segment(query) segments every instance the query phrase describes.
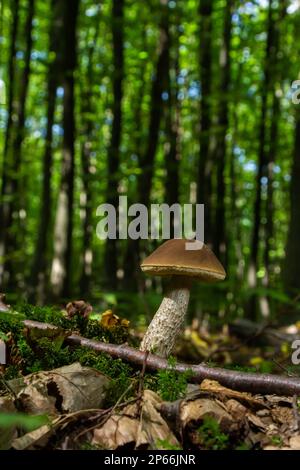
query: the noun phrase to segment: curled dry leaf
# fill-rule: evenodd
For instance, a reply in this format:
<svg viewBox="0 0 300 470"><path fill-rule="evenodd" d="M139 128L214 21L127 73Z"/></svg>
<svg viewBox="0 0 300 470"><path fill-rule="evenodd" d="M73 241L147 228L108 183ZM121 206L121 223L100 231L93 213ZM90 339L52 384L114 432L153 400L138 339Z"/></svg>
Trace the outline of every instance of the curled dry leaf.
<svg viewBox="0 0 300 470"><path fill-rule="evenodd" d="M104 425L94 430L93 435L92 444L106 449L113 450L128 444L132 444L136 448L145 447L149 449L156 449L161 448L161 442L164 441L173 446L178 446L179 444L177 440L160 414L157 409L162 402L158 395L151 391L145 389L141 403L137 402L128 405L120 412L116 412L106 421Z"/></svg>
<svg viewBox="0 0 300 470"><path fill-rule="evenodd" d="M72 318L76 315L78 315L86 319L88 318L91 313L93 309L91 305L83 300L76 300L78 301L73 301L68 303L66 306L66 314L67 318Z"/></svg>
<svg viewBox="0 0 300 470"><path fill-rule="evenodd" d="M45 414L53 415L92 408L100 408L103 404L107 388L109 384L109 379L98 371L87 367L82 367L79 362L47 372L41 372L30 375L24 378L25 387L18 393L18 399L21 403L25 411L31 414Z"/></svg>
<svg viewBox="0 0 300 470"><path fill-rule="evenodd" d="M258 398L246 392L241 392L229 389L223 386L216 381L205 379L200 385L200 390L205 391L228 398L232 398L238 400L238 401L257 408L265 408L266 404L262 398Z"/></svg>

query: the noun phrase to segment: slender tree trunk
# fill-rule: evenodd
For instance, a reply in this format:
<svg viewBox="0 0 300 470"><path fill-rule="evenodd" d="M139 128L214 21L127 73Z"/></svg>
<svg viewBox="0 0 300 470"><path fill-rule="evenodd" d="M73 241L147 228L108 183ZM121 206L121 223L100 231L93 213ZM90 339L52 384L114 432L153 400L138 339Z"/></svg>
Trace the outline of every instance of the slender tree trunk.
<svg viewBox="0 0 300 470"><path fill-rule="evenodd" d="M227 146L226 143L226 137L228 129L229 119L229 101L231 65L230 54L231 41L232 19L234 0L227 0L224 15L224 19L223 40L220 53L220 73L221 77L220 86L220 101L218 113L218 119L217 126L218 130L214 161L215 161L217 166L216 211L214 243L214 250L217 257L221 259L224 265L226 265L226 238L225 213L226 209L225 200L225 194L226 190L225 183L225 167Z"/></svg>
<svg viewBox="0 0 300 470"><path fill-rule="evenodd" d="M53 14L51 27L49 32L50 40L49 53L55 57L49 64L48 73L47 96L47 120L42 175L43 176L42 185L41 203L39 213L39 224L29 284L30 301L37 300L39 304L44 302L46 298L49 273L49 235L51 227L51 216L52 202L51 191L52 169L52 159L53 129L57 86L61 81L60 71L61 65L61 52L59 48L60 39L62 35L63 20L62 3L60 0L52 0L52 10Z"/></svg>
<svg viewBox="0 0 300 470"><path fill-rule="evenodd" d="M120 153L122 118L123 79L124 71L124 54L123 50L124 46L124 0L113 0L112 19L113 53L114 72L113 75L113 118L111 140L108 158L108 169L107 202L117 208L118 204L118 188L120 176L119 175ZM107 280L107 284L108 288L113 290L117 288L118 249L117 243L117 239L107 239L105 254L105 272Z"/></svg>
<svg viewBox="0 0 300 470"><path fill-rule="evenodd" d="M286 249L286 255L284 263L283 276L283 281L287 292L292 296L299 295L300 285L300 245L299 241L300 225L300 183L299 185L300 177L300 112L297 107L296 112L295 143L294 154L291 175L291 186L290 199L291 203L289 228Z"/></svg>
<svg viewBox="0 0 300 470"><path fill-rule="evenodd" d="M268 94L270 89L271 75L271 63L270 59L273 46L274 34L272 0L269 0L269 5L267 25L267 36L265 57L264 76L261 93L261 110L259 130L259 144L256 183L256 191L254 207L254 218L250 252L250 256L248 272L248 283L250 288L254 289L257 285L258 256L259 252L259 244L261 228L262 191L262 177L266 175L267 161L266 149L267 137L267 116ZM252 294L247 306L247 316L255 319L257 314L256 301L256 296Z"/></svg>
<svg viewBox="0 0 300 470"><path fill-rule="evenodd" d="M140 166L141 172L138 178L137 187L138 202L148 207L150 201L150 197L154 167L154 161L158 145L160 125L163 112L163 100L162 95L167 86L168 76L169 37L168 4L168 0L160 0L161 11L160 30L157 61L152 83L150 109L149 128L145 151L141 157L140 162ZM127 249L125 256L125 266L126 264L125 276L129 279L136 278L136 273L140 272L139 264L140 258L140 240L128 240Z"/></svg>
<svg viewBox="0 0 300 470"><path fill-rule="evenodd" d="M0 213L1 224L0 239L0 285L3 290L10 274L5 269L6 261L6 248L8 232L10 228L11 218L11 201L12 195L11 172L11 155L9 155L9 149L11 141L11 136L13 121L13 104L15 79L16 55L17 48L16 44L19 18L19 0L12 0L12 11L13 13L11 29L10 45L8 69L7 84L7 119L4 143L3 158L2 179Z"/></svg>
<svg viewBox="0 0 300 470"><path fill-rule="evenodd" d="M273 191L274 169L278 148L278 139L279 123L281 107L280 95L282 78L283 73L282 68L282 64L279 55L281 49L282 35L282 24L287 12L287 0L282 0L278 8L278 18L274 25L274 34L273 47L271 53L272 94L271 124L270 125L269 146L267 154L267 190L266 213L265 240L264 260L265 266L265 272L264 285L268 287L269 283L270 272L272 268L270 256L270 252L274 245L274 210L275 212Z"/></svg>
<svg viewBox="0 0 300 470"><path fill-rule="evenodd" d="M34 10L34 0L28 0L28 10L25 27L25 32L24 36L25 40L24 69L20 78L19 90L19 95L15 102L14 111L15 119L13 125L11 148L12 169L11 180L11 199L8 203L7 212L8 210L8 227L6 245L6 254L7 258L4 264L5 271L9 273L8 290L13 289L16 284L15 272L21 273L23 271L19 267L23 260L18 259L14 259L14 255L21 244L21 239L20 235L21 231L19 215L23 199L20 188L20 178L22 155L22 144L25 132L25 113L30 73L32 45L33 44L32 33ZM10 229L13 222L13 217L17 229L12 233Z"/></svg>
<svg viewBox="0 0 300 470"><path fill-rule="evenodd" d="M64 3L64 27L63 34L64 38L63 83L64 94L63 99L63 127L64 131L63 140L63 148L62 171L58 200L54 232L54 252L51 276L51 281L53 288L54 297L69 297L72 278L71 262L72 258L73 211L74 187L74 169L75 165L74 158L75 121L74 112L74 76L76 65L76 25L79 6L79 0L74 0L69 3Z"/></svg>
<svg viewBox="0 0 300 470"><path fill-rule="evenodd" d="M139 241L128 239L126 246L123 263L123 270L124 274L122 282L122 286L124 290L135 292L139 289L141 274L139 267ZM134 116L135 130L133 142L133 152L137 157L137 164L140 169L141 166L141 161L143 153L143 138L144 134L143 125L143 102L145 94L146 82L145 78L146 68L146 63L144 60L140 68L139 80L140 84L136 97ZM143 32L143 50L147 50L145 29ZM129 205L137 201L128 200ZM135 189L135 194L137 193L137 189Z"/></svg>
<svg viewBox="0 0 300 470"><path fill-rule="evenodd" d="M171 41L171 32L169 32L170 41L169 46L170 51L168 60L169 64L168 69L169 69L167 86L168 98L166 113L166 121L167 127L166 131L167 141L165 145L165 165L167 174L166 175L166 203L171 206L173 204L179 202L179 174L180 152L180 104L178 98L179 89L178 84L178 80L180 71L179 56L179 34L177 27ZM174 58L172 61L171 48L173 52Z"/></svg>
<svg viewBox="0 0 300 470"><path fill-rule="evenodd" d="M200 0L199 10L200 18L200 75L201 91L200 114L200 147L198 171L197 198L198 203L205 203L205 239L206 243L211 243L211 193L212 189L211 180L212 164L210 150L211 114L211 103L212 65L212 16L213 0Z"/></svg>
<svg viewBox="0 0 300 470"><path fill-rule="evenodd" d="M154 167L154 161L158 144L159 136L160 123L163 111L163 102L162 95L167 86L168 68L169 43L168 20L168 4L167 0L160 0L161 10L160 33L158 51L158 56L155 73L153 78L151 94L150 117L148 138L145 152L141 161L141 165L142 171L139 178L138 185L139 202L143 203L147 208L149 204Z"/></svg>
<svg viewBox="0 0 300 470"><path fill-rule="evenodd" d="M82 180L83 190L83 204L80 206L83 211L83 249L82 270L80 280L80 290L81 296L89 296L92 268L92 232L93 228L92 223L92 184L91 161L93 134L93 114L94 110L93 101L93 94L92 90L94 82L93 79L93 64L95 49L99 32L99 19L97 15L97 22L92 43L88 50L88 60L86 74L86 82L83 86L81 94L81 114L83 123L82 128L82 133L83 141L81 149Z"/></svg>

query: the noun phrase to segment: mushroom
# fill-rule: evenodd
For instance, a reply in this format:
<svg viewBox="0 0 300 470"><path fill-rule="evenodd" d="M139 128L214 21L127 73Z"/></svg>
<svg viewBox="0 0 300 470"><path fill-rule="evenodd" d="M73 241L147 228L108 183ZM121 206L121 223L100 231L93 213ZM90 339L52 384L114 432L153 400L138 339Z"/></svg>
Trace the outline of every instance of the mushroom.
<svg viewBox="0 0 300 470"><path fill-rule="evenodd" d="M183 239L171 239L164 243L144 260L141 265L142 271L151 275L164 276L171 276L170 288L163 299L146 332L139 350L152 352L162 357L167 357L171 352L173 348L177 337L182 327L189 303L190 291L193 280L198 280L206 282L212 282L224 279L226 275L225 270L214 254L205 244L201 244L201 249L187 249L186 244L197 243L197 240L192 241Z"/></svg>

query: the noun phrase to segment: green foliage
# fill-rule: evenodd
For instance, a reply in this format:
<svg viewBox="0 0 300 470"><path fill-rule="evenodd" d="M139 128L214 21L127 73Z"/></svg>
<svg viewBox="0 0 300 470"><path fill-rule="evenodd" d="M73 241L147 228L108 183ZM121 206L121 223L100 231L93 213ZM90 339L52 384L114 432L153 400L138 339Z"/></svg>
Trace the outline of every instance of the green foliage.
<svg viewBox="0 0 300 470"><path fill-rule="evenodd" d="M208 450L224 450L228 449L229 445L229 440L228 436L221 431L220 426L216 419L210 416L205 416L203 422L198 429L198 434L200 441L201 446Z"/></svg>
<svg viewBox="0 0 300 470"><path fill-rule="evenodd" d="M182 450L182 447L178 446L175 445L170 443L167 439L160 439L156 441L156 445L158 449L163 450Z"/></svg>
<svg viewBox="0 0 300 470"><path fill-rule="evenodd" d="M102 373L108 376L111 380L106 399L106 406L110 406L116 403L120 396L124 394L124 400L129 395L124 393L130 389L131 382L134 372L130 366L119 359L113 359L109 356L104 354L98 354L79 347L73 354L73 360L78 360L83 365L95 368Z"/></svg>
<svg viewBox="0 0 300 470"><path fill-rule="evenodd" d="M176 364L176 359L172 357L168 361L170 368L169 370L160 370L157 374L157 389L159 393L163 400L172 401L176 400L180 398L185 394L188 382L192 375L192 371L181 372L177 372L174 368Z"/></svg>
<svg viewBox="0 0 300 470"><path fill-rule="evenodd" d="M235 450L246 450L246 451L251 449L250 445L244 442L239 444L235 447Z"/></svg>
<svg viewBox="0 0 300 470"><path fill-rule="evenodd" d="M281 436L279 435L275 435L271 437L271 442L274 446L278 447L282 447L283 445L283 440Z"/></svg>
<svg viewBox="0 0 300 470"><path fill-rule="evenodd" d="M21 413L4 413L0 412L0 427L7 429L15 426L23 429L28 432L38 428L41 426L49 423L49 418L45 415L36 415L32 416Z"/></svg>

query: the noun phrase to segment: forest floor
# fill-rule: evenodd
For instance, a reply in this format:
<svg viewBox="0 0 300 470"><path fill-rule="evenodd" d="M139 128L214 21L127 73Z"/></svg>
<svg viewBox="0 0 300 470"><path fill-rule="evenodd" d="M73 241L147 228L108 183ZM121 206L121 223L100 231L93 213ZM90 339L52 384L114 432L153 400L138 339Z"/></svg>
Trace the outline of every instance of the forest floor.
<svg viewBox="0 0 300 470"><path fill-rule="evenodd" d="M6 364L0 367L0 449L108 449L221 450L300 449L300 401L297 394L268 393L264 394L238 390L236 386L226 387L208 378L192 384L192 371L178 372L175 365L181 361L190 364L205 364L212 368L217 367L242 373L252 372L263 377L265 373L280 374L287 378L300 377L299 367L291 364L291 338L298 338L299 324L291 325L287 328L275 329L268 326L257 327L249 322L241 321L232 326L224 325L221 331L211 332L195 322L183 332L167 370L148 371L146 366L147 356L140 366L105 353L68 343L67 338L74 333L105 344L125 344L137 349L143 332L131 329L128 320L120 318L110 310L100 314L93 314L91 306L82 301L70 302L64 310L21 305L11 308L0 300L0 338L6 347Z"/></svg>

